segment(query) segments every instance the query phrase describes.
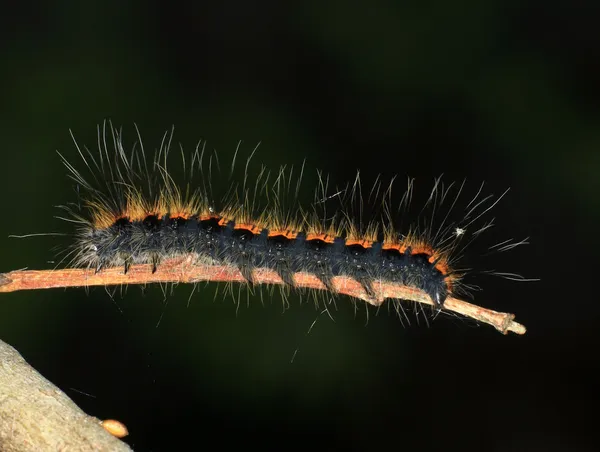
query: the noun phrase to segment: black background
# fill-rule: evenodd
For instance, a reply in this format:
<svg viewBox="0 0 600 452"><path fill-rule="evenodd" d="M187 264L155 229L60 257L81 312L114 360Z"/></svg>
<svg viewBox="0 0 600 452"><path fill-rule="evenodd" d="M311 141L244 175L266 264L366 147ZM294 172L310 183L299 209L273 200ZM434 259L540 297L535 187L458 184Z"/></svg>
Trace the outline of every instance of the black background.
<svg viewBox="0 0 600 452"><path fill-rule="evenodd" d="M178 287L165 299L157 287L143 293L134 286L112 300L105 291L76 289L4 294L0 306L0 338L16 347L33 366L62 389L90 415L122 420L132 432L126 440L137 450L220 447L380 449L384 447L427 450L592 450L596 437L598 284L597 277L600 147L600 12L597 2L519 1L398 2L375 0L359 8L340 1L326 2L95 2L4 5L0 22L0 101L2 224L0 231L0 269L50 268L60 237L9 239L8 234L71 231L70 225L56 218L58 205L75 199L55 150L76 158L69 128L80 143L95 146L97 124L108 118L123 128L126 140L133 143L136 123L148 148L157 147L164 131L175 125L175 140L188 149L204 138L227 162L240 139L249 153L260 140L259 161L271 167L305 161L308 168L319 168L341 182L353 178L357 168L367 181L379 174L417 177L417 189L426 194L434 177L443 173L448 180L486 181L493 193L511 187L509 195L495 210L498 238L530 236L531 245L497 257L498 268L542 279L534 284L487 278L477 302L516 315L529 328L526 336L503 336L490 327L446 318L405 327L386 311L356 314L346 298L338 300L333 322L309 304L294 299L283 316L279 294L262 303L256 296L239 307L214 286L199 287L188 303L191 287Z"/></svg>

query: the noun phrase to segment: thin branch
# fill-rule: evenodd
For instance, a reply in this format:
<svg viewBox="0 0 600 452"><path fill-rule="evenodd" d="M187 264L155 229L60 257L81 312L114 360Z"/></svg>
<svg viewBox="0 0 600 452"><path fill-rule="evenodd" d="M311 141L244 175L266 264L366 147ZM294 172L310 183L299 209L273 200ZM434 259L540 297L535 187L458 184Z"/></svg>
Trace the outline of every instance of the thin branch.
<svg viewBox="0 0 600 452"><path fill-rule="evenodd" d="M100 420L85 413L64 393L32 368L12 346L0 341L0 448L3 452L72 451L93 451L120 452L131 451L129 446L112 435L102 426Z"/></svg>
<svg viewBox="0 0 600 452"><path fill-rule="evenodd" d="M150 265L140 264L131 266L125 275L122 268L110 268L97 272L87 269L21 270L0 274L0 292L57 288L160 283L196 283L204 281L247 283L238 269L230 266L202 265L193 262L191 258L164 260L153 274ZM432 305L430 297L420 290L393 283L380 283L374 286L375 298L369 297L360 283L351 278L339 276L333 278L333 286L338 293L360 299L375 306L379 306L388 298L407 300ZM493 326L504 335L510 331L522 335L527 331L524 326L514 321L515 315L508 313L502 313L480 307L459 299L448 297L444 305L445 309ZM253 271L253 279L255 284L283 285L284 283L276 271L264 268L258 268ZM323 283L312 274L300 272L294 274L295 286L299 288L325 290Z"/></svg>

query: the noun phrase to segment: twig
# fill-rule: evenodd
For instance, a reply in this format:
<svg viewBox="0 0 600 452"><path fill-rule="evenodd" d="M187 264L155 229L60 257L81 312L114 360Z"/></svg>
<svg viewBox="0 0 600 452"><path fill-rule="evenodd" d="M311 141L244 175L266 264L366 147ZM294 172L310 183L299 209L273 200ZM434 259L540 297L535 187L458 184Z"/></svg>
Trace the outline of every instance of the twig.
<svg viewBox="0 0 600 452"><path fill-rule="evenodd" d="M161 283L195 283L204 281L245 283L246 281L238 269L230 266L208 265L200 265L189 259L174 259L163 261L156 271L152 274L150 265L140 264L131 266L126 274L122 268L110 268L97 272L87 269L23 270L0 274L0 292L56 288ZM339 276L333 278L333 286L338 293L360 299L375 306L380 306L387 298L402 299L432 305L430 297L422 291L398 284L388 283L379 283L374 288L375 298L369 297L360 283L351 278ZM504 335L510 331L522 335L527 331L524 326L514 321L514 314L502 313L480 307L459 299L449 297L446 301L443 308L493 326ZM253 270L253 280L255 284L269 284L280 285L284 284L277 272L263 267ZM299 288L325 290L323 283L316 277L308 273L299 272L294 274L295 285Z"/></svg>
<svg viewBox="0 0 600 452"><path fill-rule="evenodd" d="M3 452L72 451L93 451L120 452L131 451L128 445L113 436L101 425L100 420L84 413L70 398L31 367L12 346L0 341L0 448Z"/></svg>

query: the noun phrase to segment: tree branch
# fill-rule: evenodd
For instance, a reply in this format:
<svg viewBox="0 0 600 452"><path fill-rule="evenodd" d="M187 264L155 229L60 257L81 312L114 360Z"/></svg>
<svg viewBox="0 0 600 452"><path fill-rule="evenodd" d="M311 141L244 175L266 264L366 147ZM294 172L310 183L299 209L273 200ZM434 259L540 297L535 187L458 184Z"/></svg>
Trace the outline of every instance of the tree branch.
<svg viewBox="0 0 600 452"><path fill-rule="evenodd" d="M0 341L0 450L5 452L74 451L103 451L118 452L131 451L128 445L118 439L102 427L100 420L84 413L70 398L31 367L12 346Z"/></svg>
<svg viewBox="0 0 600 452"><path fill-rule="evenodd" d="M0 274L0 292L70 287L107 286L114 285L160 283L195 283L205 281L247 283L239 270L231 266L207 265L200 265L191 258L164 260L153 274L150 265L143 264L132 265L126 274L122 268L110 268L97 272L87 269L21 270ZM407 300L432 305L430 297L422 291L399 284L381 282L374 286L375 297L370 297L358 281L341 275L333 278L332 284L337 293L344 294L360 299L375 306L379 306L388 298ZM510 331L522 335L527 331L524 326L514 321L515 315L508 313L502 313L480 307L459 299L449 297L444 304L444 309L463 315L493 326L504 335ZM284 285L283 281L275 271L264 268L258 268L253 271L253 280L255 284ZM322 290L326 289L322 282L312 274L300 272L294 274L295 287Z"/></svg>

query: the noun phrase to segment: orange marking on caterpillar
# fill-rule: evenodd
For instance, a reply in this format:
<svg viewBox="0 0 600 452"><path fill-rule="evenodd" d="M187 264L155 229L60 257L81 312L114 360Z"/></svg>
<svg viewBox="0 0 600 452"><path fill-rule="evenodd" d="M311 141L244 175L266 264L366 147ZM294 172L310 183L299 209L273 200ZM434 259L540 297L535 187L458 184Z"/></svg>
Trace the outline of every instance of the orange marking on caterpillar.
<svg viewBox="0 0 600 452"><path fill-rule="evenodd" d="M198 221L207 221L220 219L221 217L211 214L202 214L198 216Z"/></svg>
<svg viewBox="0 0 600 452"><path fill-rule="evenodd" d="M298 233L290 230L269 230L268 237L273 237L282 236L289 240L293 240L297 238Z"/></svg>
<svg viewBox="0 0 600 452"><path fill-rule="evenodd" d="M366 249L370 248L372 247L374 242L369 240L363 239L352 239L350 240L346 240L345 245L348 246L358 245Z"/></svg>
<svg viewBox="0 0 600 452"><path fill-rule="evenodd" d="M173 219L178 219L187 220L193 217L194 215L190 213L186 212L170 212L170 218Z"/></svg>
<svg viewBox="0 0 600 452"><path fill-rule="evenodd" d="M385 250L395 250L401 253L402 255L408 248L408 246L402 243L394 243L384 242L382 245L382 249Z"/></svg>
<svg viewBox="0 0 600 452"><path fill-rule="evenodd" d="M249 231L250 232L255 235L256 235L260 234L261 230L260 228L255 225L251 224L241 223L237 224L237 222L234 226L235 231L236 230L240 229Z"/></svg>
<svg viewBox="0 0 600 452"><path fill-rule="evenodd" d="M316 240L320 240L326 243L334 244L335 237L325 233L309 233L311 234L307 234L306 239L307 241Z"/></svg>

